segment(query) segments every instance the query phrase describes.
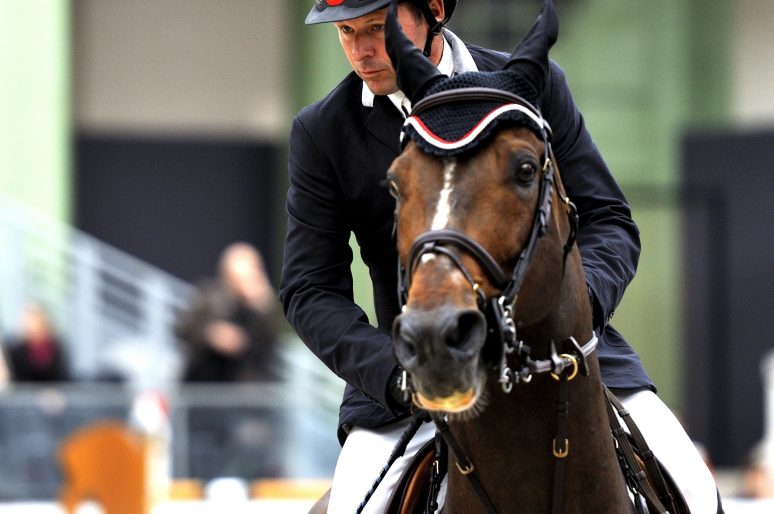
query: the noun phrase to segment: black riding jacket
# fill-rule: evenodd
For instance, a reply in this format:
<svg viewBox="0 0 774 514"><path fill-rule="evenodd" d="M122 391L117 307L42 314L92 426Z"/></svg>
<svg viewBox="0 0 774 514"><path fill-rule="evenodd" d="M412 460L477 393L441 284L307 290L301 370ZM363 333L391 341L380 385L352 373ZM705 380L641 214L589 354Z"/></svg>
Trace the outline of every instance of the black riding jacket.
<svg viewBox="0 0 774 514"><path fill-rule="evenodd" d="M361 104L362 82L353 71L322 100L302 110L293 121L290 137L289 176L290 184L286 204L288 220L280 294L287 318L310 350L347 383L341 408L339 437L343 443L348 426L378 427L408 415L389 399L388 381L396 363L391 344L391 324L400 309L397 292L397 255L391 235L395 204L384 183L386 170L399 153L399 136L403 118L387 97L377 96L371 108ZM640 253L639 234L625 198L596 147L573 100L562 70L552 61L550 79L541 98L540 109L553 130L553 148L566 190L580 212L578 240L587 282L593 293L595 326L599 328L599 359L604 383L613 388L654 388L635 352L608 322L634 275ZM353 302L352 255L349 239L354 232L372 281L378 328L372 326L361 308ZM480 71L500 69L507 59L507 54L466 45Z"/></svg>

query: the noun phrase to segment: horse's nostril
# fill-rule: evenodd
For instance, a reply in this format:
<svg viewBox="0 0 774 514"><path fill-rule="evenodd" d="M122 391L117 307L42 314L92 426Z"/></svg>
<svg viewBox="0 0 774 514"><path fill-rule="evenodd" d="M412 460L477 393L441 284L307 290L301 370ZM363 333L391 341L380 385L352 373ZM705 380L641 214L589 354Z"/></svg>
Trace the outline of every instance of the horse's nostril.
<svg viewBox="0 0 774 514"><path fill-rule="evenodd" d="M415 357L417 352L416 345L411 341L402 338L398 340L400 343L402 352L406 357L411 358Z"/></svg>
<svg viewBox="0 0 774 514"><path fill-rule="evenodd" d="M417 350L414 332L411 328L411 322L402 323L401 315L395 319L393 326L393 343L395 352L398 359L405 367L408 362L416 358Z"/></svg>
<svg viewBox="0 0 774 514"><path fill-rule="evenodd" d="M477 349L484 342L485 330L485 320L482 314L478 311L470 311L459 312L454 316L448 325L444 335L444 339L447 345L452 348L463 349Z"/></svg>

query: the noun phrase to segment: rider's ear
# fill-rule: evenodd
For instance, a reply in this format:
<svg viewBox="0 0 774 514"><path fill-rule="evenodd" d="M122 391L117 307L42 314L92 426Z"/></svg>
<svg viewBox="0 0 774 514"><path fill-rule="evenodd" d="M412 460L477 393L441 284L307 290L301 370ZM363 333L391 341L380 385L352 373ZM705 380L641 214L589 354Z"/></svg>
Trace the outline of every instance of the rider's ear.
<svg viewBox="0 0 774 514"><path fill-rule="evenodd" d="M436 20L440 22L445 19L444 4L443 0L431 0L429 3L430 8Z"/></svg>

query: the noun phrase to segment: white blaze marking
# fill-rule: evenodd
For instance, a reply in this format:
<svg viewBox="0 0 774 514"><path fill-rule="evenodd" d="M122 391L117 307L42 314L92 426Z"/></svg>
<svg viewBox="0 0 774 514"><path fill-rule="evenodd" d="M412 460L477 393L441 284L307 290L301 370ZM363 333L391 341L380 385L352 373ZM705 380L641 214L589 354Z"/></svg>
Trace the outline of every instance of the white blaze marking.
<svg viewBox="0 0 774 514"><path fill-rule="evenodd" d="M431 227L432 230L437 230L445 228L449 221L450 210L451 206L450 199L452 191L452 182L456 165L456 159L451 158L445 160L444 173L444 183L442 191L440 193L436 210Z"/></svg>

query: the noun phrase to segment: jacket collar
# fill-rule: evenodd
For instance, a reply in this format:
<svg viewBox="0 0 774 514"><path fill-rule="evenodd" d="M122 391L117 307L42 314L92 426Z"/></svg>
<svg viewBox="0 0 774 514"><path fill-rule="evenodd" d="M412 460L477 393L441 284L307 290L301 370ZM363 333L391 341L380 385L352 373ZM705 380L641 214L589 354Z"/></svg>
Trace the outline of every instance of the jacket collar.
<svg viewBox="0 0 774 514"><path fill-rule="evenodd" d="M444 47L442 57L438 67L439 71L448 76L454 74L458 74L470 71L478 71L478 68L473 59L470 53L461 39L448 29L444 28L442 33L444 38ZM405 94L401 91L397 91L387 96L390 100L405 118L405 114L400 106L405 105ZM364 107L373 107L375 96L363 81L361 100Z"/></svg>
<svg viewBox="0 0 774 514"><path fill-rule="evenodd" d="M386 97L376 97L363 82L362 91L362 105L368 109L366 128L377 139L387 146L397 155L400 150L400 139L401 127L405 116L400 106L404 95L400 91ZM447 29L443 29L444 43L444 53L439 68L442 72L450 74L457 74L470 71L479 71L472 56L462 41L453 33ZM400 92L400 97L390 98Z"/></svg>

